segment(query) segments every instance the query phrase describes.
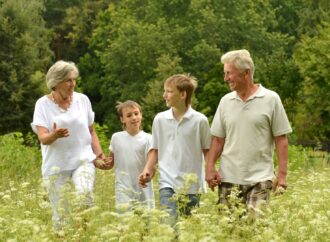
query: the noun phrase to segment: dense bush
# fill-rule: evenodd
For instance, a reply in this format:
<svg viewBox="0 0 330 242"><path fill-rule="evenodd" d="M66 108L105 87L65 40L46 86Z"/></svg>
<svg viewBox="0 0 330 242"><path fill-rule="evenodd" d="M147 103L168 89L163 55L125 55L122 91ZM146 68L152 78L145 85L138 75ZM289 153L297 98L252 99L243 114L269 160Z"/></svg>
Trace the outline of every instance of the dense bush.
<svg viewBox="0 0 330 242"><path fill-rule="evenodd" d="M1 184L8 184L8 178L12 181L20 181L24 178L25 179L29 178L33 180L38 179L41 175L41 156L40 151L37 146L31 147L24 145L24 139L22 133L17 132L15 133L10 133L6 135L0 136L0 170L2 174L1 177Z"/></svg>

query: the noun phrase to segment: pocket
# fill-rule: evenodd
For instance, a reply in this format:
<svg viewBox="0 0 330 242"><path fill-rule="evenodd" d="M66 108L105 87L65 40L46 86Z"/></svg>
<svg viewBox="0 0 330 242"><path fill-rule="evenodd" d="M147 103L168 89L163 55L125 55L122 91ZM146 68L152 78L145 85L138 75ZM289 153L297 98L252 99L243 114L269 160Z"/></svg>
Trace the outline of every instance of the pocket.
<svg viewBox="0 0 330 242"><path fill-rule="evenodd" d="M272 188L272 184L274 183L270 180L266 180L268 181L259 182L257 185L258 189L261 190L271 190Z"/></svg>

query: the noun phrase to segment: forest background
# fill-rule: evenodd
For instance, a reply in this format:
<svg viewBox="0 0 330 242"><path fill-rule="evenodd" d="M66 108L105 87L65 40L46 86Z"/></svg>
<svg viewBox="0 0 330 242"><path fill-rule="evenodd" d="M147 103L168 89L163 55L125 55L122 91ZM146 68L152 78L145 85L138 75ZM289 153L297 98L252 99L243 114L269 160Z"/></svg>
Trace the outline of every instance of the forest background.
<svg viewBox="0 0 330 242"><path fill-rule="evenodd" d="M178 225L179 241L329 241L330 201L329 153L319 151L320 148L330 149L330 0L64 0L0 0L0 219L0 241L170 241L175 235L173 229L160 222L166 215L162 210L137 210L123 217L114 212L114 172L97 170L95 189L95 207L82 211L73 191L67 195L73 200L69 215L69 223L59 236L52 231L51 210L47 195L41 181L41 153L35 134L31 135L30 125L36 100L48 92L45 83L45 73L55 61L61 59L75 62L81 71L77 89L90 97L96 116L96 126L102 146L106 152L112 132L122 130L115 108L116 102L132 99L142 104L144 115L144 129L150 132L153 116L166 108L162 97L164 79L175 73L189 73L197 77L199 85L193 101L193 107L207 116L211 122L220 98L229 91L223 80L223 68L220 62L221 55L229 50L245 48L250 51L256 66L255 81L279 93L294 129L290 137L287 191L281 196L272 193L271 202L260 218L252 224L239 202L231 211L225 210L220 213L216 193L208 192L201 197L201 204L189 218L180 218ZM319 144L313 148L296 146L297 143ZM154 195L158 197L157 181Z"/></svg>
<svg viewBox="0 0 330 242"><path fill-rule="evenodd" d="M245 48L250 51L256 66L255 81L279 93L294 129L294 134L290 136L290 143L309 142L330 143L330 1L323 0L152 0L0 0L0 103L0 135L18 131L25 135L29 133L36 100L47 92L45 81L45 74L50 66L57 60L61 59L75 62L79 68L81 76L78 81L78 90L88 95L91 100L97 121L108 135L122 129L115 108L116 102L131 99L140 103L144 111L144 130L150 131L153 117L156 113L165 109L162 97L164 79L175 73L189 73L198 79L198 87L194 100L194 108L204 113L211 122L220 98L229 91L223 80L223 72L220 60L221 55L229 50Z"/></svg>

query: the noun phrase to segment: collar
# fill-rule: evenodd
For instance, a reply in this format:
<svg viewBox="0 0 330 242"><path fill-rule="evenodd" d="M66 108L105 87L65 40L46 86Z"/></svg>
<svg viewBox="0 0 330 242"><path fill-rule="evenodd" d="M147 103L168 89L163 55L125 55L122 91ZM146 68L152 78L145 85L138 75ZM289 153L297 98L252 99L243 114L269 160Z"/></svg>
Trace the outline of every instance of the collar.
<svg viewBox="0 0 330 242"><path fill-rule="evenodd" d="M194 111L191 107L190 105L187 110L184 114L182 118L183 119L188 119L193 115L193 111ZM176 120L173 114L173 110L171 107L169 110L165 111L164 116L165 114L165 118L170 119Z"/></svg>
<svg viewBox="0 0 330 242"><path fill-rule="evenodd" d="M262 86L263 85L259 83L258 86L259 84L259 86L256 92L246 100L251 100L255 98L259 98L264 96L265 95L265 91L266 89ZM230 99L237 99L241 100L241 99L238 95L236 91L234 91L228 94Z"/></svg>

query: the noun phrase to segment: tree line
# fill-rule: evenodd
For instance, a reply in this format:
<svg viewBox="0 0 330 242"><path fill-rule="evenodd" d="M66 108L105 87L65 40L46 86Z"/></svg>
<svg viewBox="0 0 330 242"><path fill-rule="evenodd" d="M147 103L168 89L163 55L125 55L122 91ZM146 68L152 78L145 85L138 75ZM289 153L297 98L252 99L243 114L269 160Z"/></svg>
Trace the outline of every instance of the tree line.
<svg viewBox="0 0 330 242"><path fill-rule="evenodd" d="M293 140L330 141L330 2L325 0L163 0L16 0L0 0L0 94L1 105L0 134L16 131L29 132L35 101L47 91L44 80L45 74L52 63L60 59L73 61L78 65L81 76L78 81L78 89L90 97L96 116L96 121L107 126L110 133L120 130L121 126L115 108L116 102L131 99L140 103L143 108L145 130L150 131L153 117L156 113L165 109L162 97L164 78L176 73L189 73L197 78L198 86L193 102L194 108L204 113L211 121L220 98L229 91L223 80L223 72L220 60L221 55L229 50L245 48L249 50L256 64L255 81L279 93L294 129Z"/></svg>

